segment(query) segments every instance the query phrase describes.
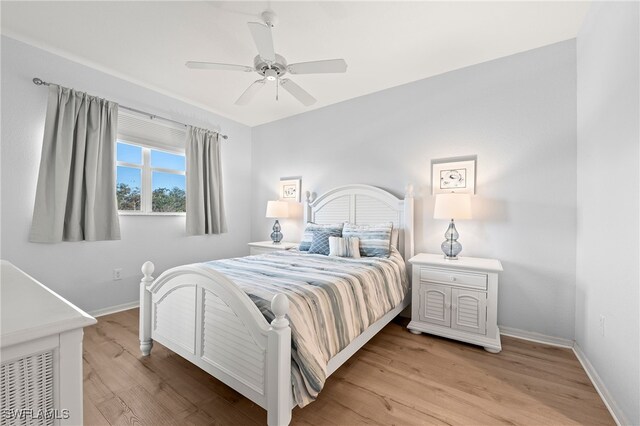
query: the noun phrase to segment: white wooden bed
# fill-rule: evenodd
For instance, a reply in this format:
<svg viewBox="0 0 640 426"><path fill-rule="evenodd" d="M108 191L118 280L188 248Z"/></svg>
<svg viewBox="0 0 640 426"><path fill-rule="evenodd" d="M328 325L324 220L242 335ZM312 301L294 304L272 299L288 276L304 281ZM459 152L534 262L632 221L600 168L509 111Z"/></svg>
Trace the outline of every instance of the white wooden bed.
<svg viewBox="0 0 640 426"><path fill-rule="evenodd" d="M181 266L167 270L156 279L151 276L154 270L152 262L145 262L142 268L144 276L140 285L140 347L143 355L149 355L155 340L180 355L267 410L269 426L286 425L291 421L291 411L295 405L292 395L291 366L291 331L287 317L289 301L284 294L276 294L271 304L275 319L269 324L252 300L232 281L214 270L196 265ZM366 185L349 185L332 189L314 200L307 193L305 221L323 224L349 222L359 224L373 224L391 221L399 231L398 249L407 261L414 253L413 222L413 199L411 186L403 200L381 189ZM402 303L373 324L328 362L327 372L328 377L406 307L410 302L410 291Z"/></svg>

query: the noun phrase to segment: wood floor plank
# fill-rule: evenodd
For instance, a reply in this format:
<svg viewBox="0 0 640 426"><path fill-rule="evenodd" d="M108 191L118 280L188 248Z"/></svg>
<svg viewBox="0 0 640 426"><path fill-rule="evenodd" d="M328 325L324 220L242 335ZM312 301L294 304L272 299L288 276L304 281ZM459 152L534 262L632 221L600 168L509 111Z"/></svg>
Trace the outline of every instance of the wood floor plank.
<svg viewBox="0 0 640 426"><path fill-rule="evenodd" d="M111 425L123 426L143 424L139 418L137 418L130 408L117 396L106 400L97 405L98 410L109 423ZM85 412L85 424L92 425L97 423L94 418L87 418L86 416L92 414Z"/></svg>
<svg viewBox="0 0 640 426"><path fill-rule="evenodd" d="M613 420L575 356L570 350L507 337L503 337L503 352L491 355L479 347L429 335L413 335L406 330L406 320L397 320L386 327L329 378L317 401L302 409L293 409L292 425L349 425L362 424L385 425L494 425L499 424L542 425L575 424L614 425ZM161 345L155 343L150 357L140 356L138 337L138 309L134 309L98 318L98 324L85 329L84 350L84 375L85 425L224 425L231 424L254 425L266 424L266 411L208 374Z"/></svg>
<svg viewBox="0 0 640 426"><path fill-rule="evenodd" d="M115 396L113 392L103 383L100 377L93 369L87 360L83 358L83 375L84 397L89 400L93 405Z"/></svg>
<svg viewBox="0 0 640 426"><path fill-rule="evenodd" d="M241 425L260 425L240 410L233 409L230 403L214 393L210 398L198 404L199 409L208 414L211 418L215 419L216 424Z"/></svg>
<svg viewBox="0 0 640 426"><path fill-rule="evenodd" d="M174 425L178 423L170 411L160 403L140 385L137 385L132 388L120 394L120 398L143 425L155 426L156 425Z"/></svg>
<svg viewBox="0 0 640 426"><path fill-rule="evenodd" d="M91 419L91 426L109 426L109 422L102 414L90 398L88 398L85 393L83 400L83 405L84 419ZM89 423L85 420L85 424Z"/></svg>

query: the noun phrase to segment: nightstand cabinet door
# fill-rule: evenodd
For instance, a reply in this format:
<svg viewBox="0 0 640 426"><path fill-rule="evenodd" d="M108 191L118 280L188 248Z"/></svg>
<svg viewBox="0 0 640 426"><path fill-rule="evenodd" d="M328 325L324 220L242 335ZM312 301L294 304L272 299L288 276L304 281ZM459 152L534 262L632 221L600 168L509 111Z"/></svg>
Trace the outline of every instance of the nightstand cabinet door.
<svg viewBox="0 0 640 426"><path fill-rule="evenodd" d="M420 321L449 327L451 323L451 301L452 291L451 287L434 284L430 284L421 283L420 286L419 317Z"/></svg>
<svg viewBox="0 0 640 426"><path fill-rule="evenodd" d="M451 328L482 335L486 335L486 312L487 296L486 292L481 292L455 288L451 290L452 315Z"/></svg>

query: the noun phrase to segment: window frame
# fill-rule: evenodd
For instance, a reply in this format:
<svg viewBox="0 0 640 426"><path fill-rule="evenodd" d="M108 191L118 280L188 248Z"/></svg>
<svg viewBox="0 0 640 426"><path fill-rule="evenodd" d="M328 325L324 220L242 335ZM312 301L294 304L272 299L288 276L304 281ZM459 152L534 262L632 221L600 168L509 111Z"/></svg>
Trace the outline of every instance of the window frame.
<svg viewBox="0 0 640 426"><path fill-rule="evenodd" d="M158 151L185 156L185 165L186 163L185 150L172 150L165 148L160 148L138 142L129 141L125 138L118 137L115 144L122 143L133 146L140 147L142 152L142 164L129 163L117 160L117 155L115 160L116 174L118 166L133 168L141 170L140 206L141 210L137 211L133 210L118 210L118 215L129 216L186 216L186 212L153 212L152 207L152 172L158 172L185 176L185 193L186 191L186 166L184 171L155 167L151 167L151 150Z"/></svg>

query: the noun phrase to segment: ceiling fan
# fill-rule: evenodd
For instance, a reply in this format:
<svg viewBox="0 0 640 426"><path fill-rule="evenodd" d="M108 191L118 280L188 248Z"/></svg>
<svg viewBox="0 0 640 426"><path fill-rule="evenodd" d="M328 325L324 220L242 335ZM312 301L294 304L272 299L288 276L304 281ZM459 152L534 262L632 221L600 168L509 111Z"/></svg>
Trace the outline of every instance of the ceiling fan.
<svg viewBox="0 0 640 426"><path fill-rule="evenodd" d="M206 62L189 61L185 64L188 68L231 71L256 72L262 77L251 84L236 101L235 105L247 105L258 92L269 81L276 81L276 100L278 87L282 87L304 105L308 106L315 103L316 99L289 78L282 78L287 72L291 74L338 73L346 72L347 65L345 59L335 59L287 64L285 58L275 53L271 30L275 26L277 18L273 11L267 10L260 15L265 23L253 22L248 22L248 26L258 51L258 55L254 59L254 67L241 65Z"/></svg>

